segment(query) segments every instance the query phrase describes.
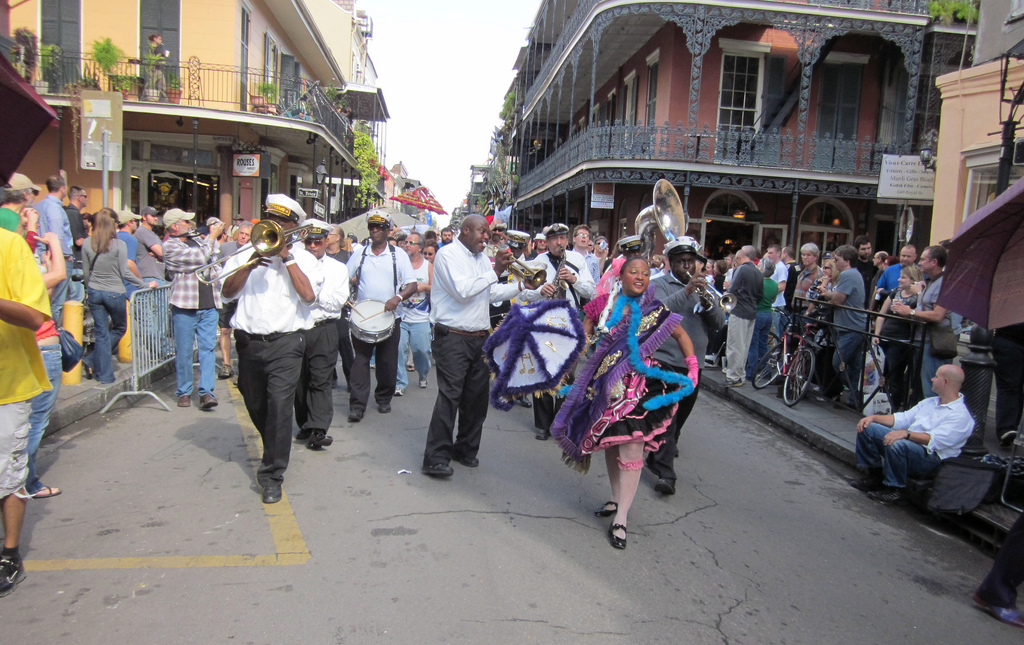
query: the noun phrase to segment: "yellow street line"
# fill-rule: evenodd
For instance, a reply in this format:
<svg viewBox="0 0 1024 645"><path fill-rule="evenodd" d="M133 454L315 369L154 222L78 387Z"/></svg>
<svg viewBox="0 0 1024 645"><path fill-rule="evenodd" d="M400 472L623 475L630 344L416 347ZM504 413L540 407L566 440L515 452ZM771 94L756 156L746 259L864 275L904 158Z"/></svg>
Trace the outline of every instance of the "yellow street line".
<svg viewBox="0 0 1024 645"><path fill-rule="evenodd" d="M172 556L38 560L25 560L26 570L33 571L163 568L230 567L296 565L305 564L311 557L287 497L283 493L281 501L276 504L264 506L276 553L271 555ZM258 439L258 433L249 418L236 387L229 382L227 386L229 400L234 408L242 430L249 456L257 461L261 459L261 444Z"/></svg>

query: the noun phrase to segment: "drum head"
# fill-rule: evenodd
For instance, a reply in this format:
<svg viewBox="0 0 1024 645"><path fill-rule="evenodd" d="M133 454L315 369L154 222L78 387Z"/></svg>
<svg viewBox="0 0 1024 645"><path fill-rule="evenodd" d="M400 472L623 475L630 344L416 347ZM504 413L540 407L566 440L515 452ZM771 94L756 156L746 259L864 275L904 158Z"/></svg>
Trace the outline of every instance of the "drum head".
<svg viewBox="0 0 1024 645"><path fill-rule="evenodd" d="M363 300L352 306L352 312L349 324L367 332L385 332L394 326L395 318L394 313L385 311L385 303L372 300Z"/></svg>

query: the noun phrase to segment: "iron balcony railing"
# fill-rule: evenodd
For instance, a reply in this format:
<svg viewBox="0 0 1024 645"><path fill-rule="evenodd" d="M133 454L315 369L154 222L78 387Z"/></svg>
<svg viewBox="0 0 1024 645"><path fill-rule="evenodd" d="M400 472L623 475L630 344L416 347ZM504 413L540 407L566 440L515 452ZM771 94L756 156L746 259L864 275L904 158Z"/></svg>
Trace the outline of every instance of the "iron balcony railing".
<svg viewBox="0 0 1024 645"><path fill-rule="evenodd" d="M42 94L71 96L83 88L122 92L126 101L133 101L180 104L219 110L247 112L315 122L327 129L351 154L354 142L352 125L344 107L337 105L317 82L307 78L282 75L265 75L263 71L222 65L204 64L196 56L181 65L167 62L157 65L134 59L123 61L110 68L104 68L88 56L78 56L58 53L43 59L36 72L34 86Z"/></svg>
<svg viewBox="0 0 1024 645"><path fill-rule="evenodd" d="M608 125L596 125L574 134L546 158L536 163L531 160L543 153L543 146L526 153L518 193L524 195L583 163L600 160L631 161L646 160L699 163L729 166L804 170L859 175L878 175L883 154L895 154L898 150L897 144L878 142L866 136L862 141L813 135L795 135L789 132L763 132L689 128L680 123L676 126Z"/></svg>
<svg viewBox="0 0 1024 645"><path fill-rule="evenodd" d="M566 20L562 26L554 45L543 54L544 58L536 76L531 79L531 87L527 88L525 99L526 104L531 104L539 90L532 81L538 79L544 79L548 77L554 65L595 7L606 0L578 0L575 10ZM854 9L913 15L929 15L929 0L778 0L778 4L801 4L827 8ZM546 31L549 27L542 25L538 28ZM545 6L541 5L541 13L545 13ZM785 7L780 7L779 11L784 11ZM536 39L531 35L531 43Z"/></svg>

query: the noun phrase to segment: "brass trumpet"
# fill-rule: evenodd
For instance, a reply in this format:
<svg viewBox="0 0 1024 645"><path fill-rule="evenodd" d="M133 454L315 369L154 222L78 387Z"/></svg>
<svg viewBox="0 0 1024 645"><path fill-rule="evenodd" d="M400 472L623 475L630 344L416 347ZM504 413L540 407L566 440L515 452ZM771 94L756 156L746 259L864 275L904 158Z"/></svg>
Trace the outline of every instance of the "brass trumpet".
<svg viewBox="0 0 1024 645"><path fill-rule="evenodd" d="M704 309L712 309L716 307L721 307L725 308L722 303L725 297L720 294L703 279L697 279L687 272L684 271L683 277L685 277L686 282L695 281L695 291ZM726 312L727 314L735 305L735 297L728 293L731 305Z"/></svg>
<svg viewBox="0 0 1024 645"><path fill-rule="evenodd" d="M195 269L192 273L199 273L198 280L204 284L212 284L218 280L223 280L237 272L253 265L264 257L271 257L280 253L286 245L290 245L304 238L309 229L314 227L310 225L306 225L284 232L281 225L271 220L261 220L253 226L251 233L251 247L243 247L228 255ZM220 264L241 253L254 252L257 256L235 269L224 274L220 274L210 279L203 277L202 272Z"/></svg>
<svg viewBox="0 0 1024 645"><path fill-rule="evenodd" d="M528 289L534 290L546 283L546 270L543 262L538 263L534 262L527 263L513 257L512 263L508 266L508 271L519 280L523 282ZM500 251L508 250L507 247L494 244L489 244L484 247L483 254L493 261Z"/></svg>

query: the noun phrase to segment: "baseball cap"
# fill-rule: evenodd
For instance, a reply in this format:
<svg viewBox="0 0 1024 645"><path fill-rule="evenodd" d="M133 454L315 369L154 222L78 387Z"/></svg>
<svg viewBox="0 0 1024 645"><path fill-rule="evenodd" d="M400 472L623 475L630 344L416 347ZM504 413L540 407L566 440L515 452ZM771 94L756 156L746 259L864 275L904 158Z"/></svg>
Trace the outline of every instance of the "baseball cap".
<svg viewBox="0 0 1024 645"><path fill-rule="evenodd" d="M19 173L15 173L10 177L9 186L10 190L18 191L31 189L38 195L41 191L40 186L34 184L26 175Z"/></svg>
<svg viewBox="0 0 1024 645"><path fill-rule="evenodd" d="M507 231L507 224L504 222L499 220L494 222L489 229L493 232L498 231Z"/></svg>
<svg viewBox="0 0 1024 645"><path fill-rule="evenodd" d="M186 220L194 220L196 214L187 212L177 208L173 208L165 212L163 218L163 226L168 227L175 223Z"/></svg>
<svg viewBox="0 0 1024 645"><path fill-rule="evenodd" d="M148 206L141 209L140 216L146 216L148 215L153 216L158 216L158 210L152 207Z"/></svg>
<svg viewBox="0 0 1024 645"><path fill-rule="evenodd" d="M286 195L282 194L271 194L267 196L264 214L274 215L286 219L288 219L297 224L302 225L306 218L306 214L299 203Z"/></svg>
<svg viewBox="0 0 1024 645"><path fill-rule="evenodd" d="M129 209L123 209L118 211L118 221L120 225L124 225L133 220L140 220L141 216L134 213Z"/></svg>
<svg viewBox="0 0 1024 645"><path fill-rule="evenodd" d="M532 238L536 241L542 241L546 240L546 236L542 233L538 233Z"/></svg>

